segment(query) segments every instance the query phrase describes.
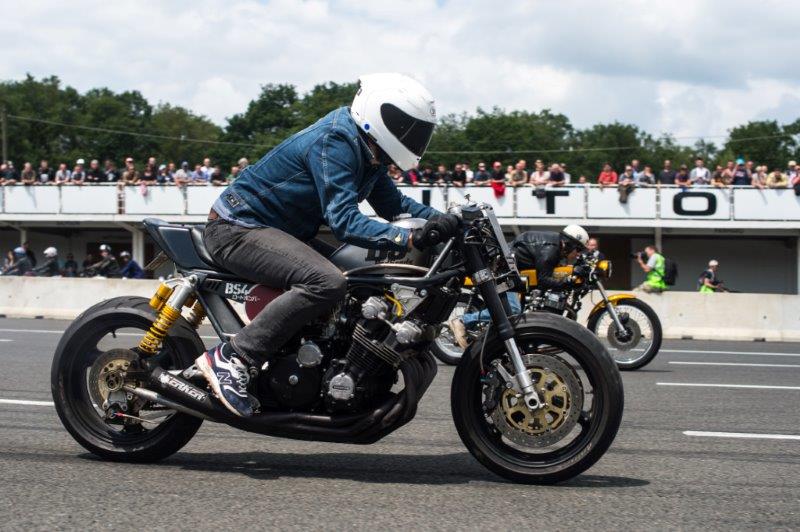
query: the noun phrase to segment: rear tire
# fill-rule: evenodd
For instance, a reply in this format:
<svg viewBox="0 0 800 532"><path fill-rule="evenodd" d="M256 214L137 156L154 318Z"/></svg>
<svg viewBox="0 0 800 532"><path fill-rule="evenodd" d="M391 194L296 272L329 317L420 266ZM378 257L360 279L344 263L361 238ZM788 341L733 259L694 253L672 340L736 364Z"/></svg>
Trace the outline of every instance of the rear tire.
<svg viewBox="0 0 800 532"><path fill-rule="evenodd" d="M630 371L639 369L645 366L651 362L659 352L662 342L662 328L660 320L652 307L640 299L631 298L619 301L615 307L621 312L625 312L625 306L632 307L642 312L649 321L652 332L652 340L650 345L641 356L630 360L621 360L613 357L618 367L621 371ZM608 313L604 308L602 311L597 312L590 317L587 324L588 329L597 335L597 328L601 318Z"/></svg>
<svg viewBox="0 0 800 532"><path fill-rule="evenodd" d="M558 346L574 360L592 386L591 411L588 416L581 416L579 433L572 442L558 441L563 447L537 454L520 450L497 433L497 427L489 422L483 404L485 369L492 360L505 355L505 346L495 335L487 339L482 364L480 359L483 337L475 341L466 352L454 375L451 391L452 414L460 437L472 455L487 468L499 475L515 482L531 484L552 484L569 479L583 472L599 460L613 442L622 419L624 396L620 374L613 361L597 338L582 326L563 317L544 313L531 313L517 325L515 338L524 354L524 345L541 345Z"/></svg>
<svg viewBox="0 0 800 532"><path fill-rule="evenodd" d="M145 298L125 296L104 301L86 310L66 330L56 350L51 371L51 388L57 414L65 428L79 444L92 453L107 460L129 462L153 462L171 455L188 443L202 424L202 420L182 413L176 413L151 430L142 430L140 434L128 434L113 430L108 424L104 430L102 420L98 415L92 416L94 406L84 391L87 387L86 368L100 352L88 345L100 334L124 328L148 329L156 316ZM188 367L198 355L205 349L196 331L181 317L172 326L164 342L170 360L169 365L175 369ZM133 336L132 343L139 341Z"/></svg>

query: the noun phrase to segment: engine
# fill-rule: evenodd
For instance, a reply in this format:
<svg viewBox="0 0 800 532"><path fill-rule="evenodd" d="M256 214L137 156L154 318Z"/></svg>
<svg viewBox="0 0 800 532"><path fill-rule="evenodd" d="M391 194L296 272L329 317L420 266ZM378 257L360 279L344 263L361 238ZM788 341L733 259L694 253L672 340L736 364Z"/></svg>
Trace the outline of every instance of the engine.
<svg viewBox="0 0 800 532"><path fill-rule="evenodd" d="M317 410L323 408L329 412L354 412L364 409L387 396L397 379L397 369L404 360L417 354L424 344L433 340L438 330L429 323L440 323L449 315L456 300L448 293L428 292L394 284L383 296L364 294L359 296L351 294L346 303L324 322L309 324L295 341L285 347L283 355L270 362L269 368L260 378L261 395L280 406L294 410Z"/></svg>

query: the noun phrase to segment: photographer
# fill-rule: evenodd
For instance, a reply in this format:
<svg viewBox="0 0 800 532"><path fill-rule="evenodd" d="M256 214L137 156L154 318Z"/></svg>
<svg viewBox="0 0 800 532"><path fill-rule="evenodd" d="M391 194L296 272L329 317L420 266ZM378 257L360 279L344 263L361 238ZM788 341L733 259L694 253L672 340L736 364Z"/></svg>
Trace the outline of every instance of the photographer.
<svg viewBox="0 0 800 532"><path fill-rule="evenodd" d="M729 291L717 277L717 273L719 264L717 260L711 259L708 264L708 267L700 276L698 280L698 292L703 293L727 292Z"/></svg>
<svg viewBox="0 0 800 532"><path fill-rule="evenodd" d="M633 254L633 256L646 275L645 281L634 290L641 290L648 293L660 293L667 289L667 285L665 281L665 259L662 255L658 253L653 245L648 245L643 252ZM647 262L643 261L647 257Z"/></svg>

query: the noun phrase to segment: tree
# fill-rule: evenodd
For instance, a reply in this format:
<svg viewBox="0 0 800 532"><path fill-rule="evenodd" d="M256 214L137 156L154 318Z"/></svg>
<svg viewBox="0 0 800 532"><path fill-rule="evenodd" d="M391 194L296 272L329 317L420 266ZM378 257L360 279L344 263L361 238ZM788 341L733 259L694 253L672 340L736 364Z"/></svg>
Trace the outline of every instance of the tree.
<svg viewBox="0 0 800 532"><path fill-rule="evenodd" d="M725 145L726 150L735 154L739 157L765 164L770 168L782 168L793 153L796 144L790 133L784 130L775 120L770 121L751 121L744 125L736 127L730 130L729 137Z"/></svg>
<svg viewBox="0 0 800 532"><path fill-rule="evenodd" d="M221 138L223 130L204 116L198 116L184 108L167 104L160 104L152 114L151 126L150 130L154 134L167 137L175 137L183 139L210 140L210 143L194 142L178 140L157 140L155 148L151 153L160 161L171 161L179 165L183 161L196 162L211 154L215 154L219 150L219 146L213 143Z"/></svg>
<svg viewBox="0 0 800 532"><path fill-rule="evenodd" d="M596 178L605 163L611 164L612 168L619 173L624 170L624 166L634 159L647 159L643 144L652 140L636 126L617 122L609 124L599 124L587 129L578 131L574 138L572 145L574 150L570 157L573 175L586 175L588 179Z"/></svg>

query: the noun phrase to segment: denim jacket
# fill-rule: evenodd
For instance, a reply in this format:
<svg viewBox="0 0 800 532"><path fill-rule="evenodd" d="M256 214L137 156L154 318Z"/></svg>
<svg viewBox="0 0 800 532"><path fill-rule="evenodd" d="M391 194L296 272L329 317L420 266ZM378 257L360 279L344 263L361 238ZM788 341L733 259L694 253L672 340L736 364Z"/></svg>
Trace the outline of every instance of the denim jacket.
<svg viewBox="0 0 800 532"><path fill-rule="evenodd" d="M370 164L373 156L345 106L333 111L314 124L290 137L256 163L245 168L238 178L222 192L213 207L220 217L236 224L248 227L270 227L279 229L303 241L313 238L322 224L328 225L339 240L366 248L402 250L407 246L410 231L371 219L359 211L358 204L366 199L379 216L390 221L402 212L426 219L438 212L401 194L387 174L385 165L375 166Z"/></svg>

